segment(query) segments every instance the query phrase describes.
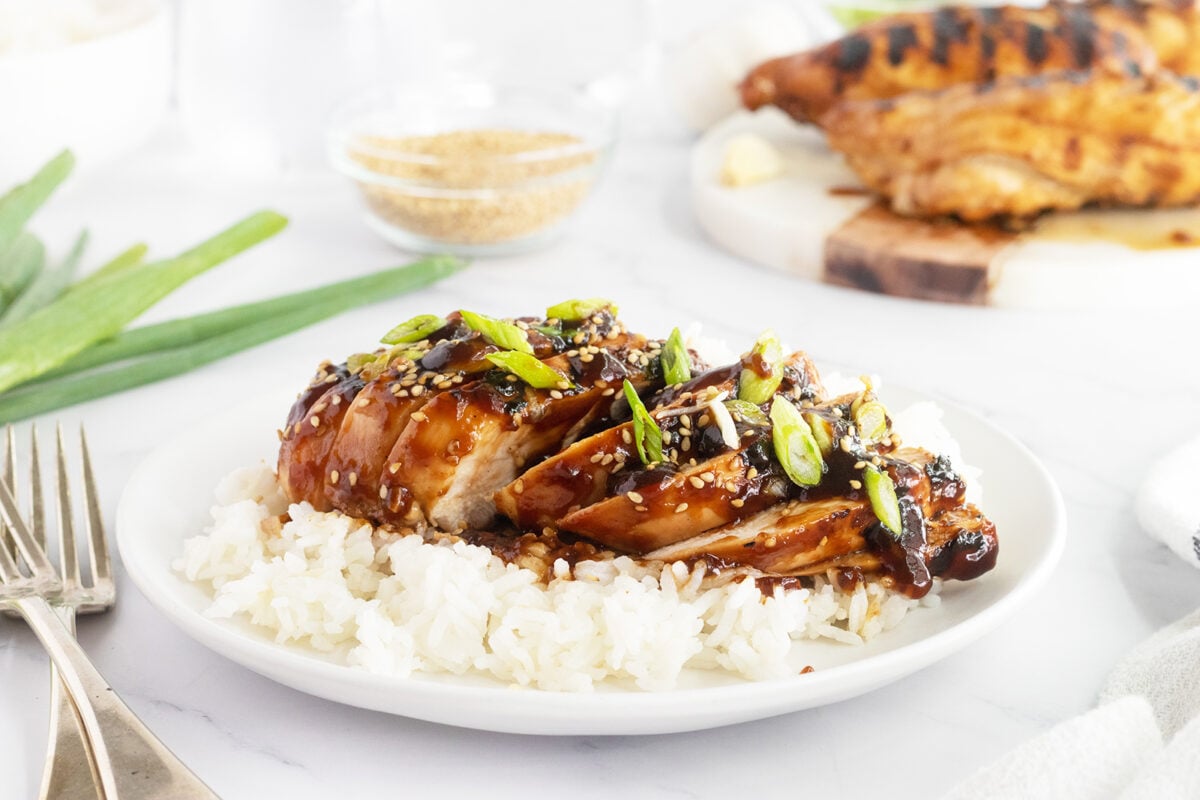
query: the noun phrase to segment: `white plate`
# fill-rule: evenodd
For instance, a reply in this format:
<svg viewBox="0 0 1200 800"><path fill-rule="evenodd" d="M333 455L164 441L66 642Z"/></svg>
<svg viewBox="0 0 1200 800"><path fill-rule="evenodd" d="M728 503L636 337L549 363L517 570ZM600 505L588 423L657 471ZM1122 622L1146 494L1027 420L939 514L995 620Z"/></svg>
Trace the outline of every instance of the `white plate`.
<svg viewBox="0 0 1200 800"><path fill-rule="evenodd" d="M605 686L587 695L512 688L498 681L475 677L388 677L337 664L310 650L276 644L269 634L246 623L204 617L209 595L170 569L186 538L200 533L208 522L213 490L220 478L236 467L274 459L277 447L276 427L284 419L292 397L260 398L221 418L199 425L155 451L137 468L126 487L117 514L118 545L127 572L148 599L190 636L226 657L293 688L342 703L447 724L502 732L548 734L644 734L698 730L772 716L842 700L880 687L920 669L971 643L1000 623L1048 578L1064 547L1066 523L1061 497L1048 472L1024 446L983 419L944 402L945 422L961 444L967 462L984 469L985 509L998 526L1000 545L998 567L982 578L968 583L946 582L941 607L916 609L896 628L859 647L821 642L796 644L798 663L815 665L817 671L787 679L755 683L716 673L693 671L685 675L678 690L650 693ZM882 393L893 408L928 398L891 386Z"/></svg>

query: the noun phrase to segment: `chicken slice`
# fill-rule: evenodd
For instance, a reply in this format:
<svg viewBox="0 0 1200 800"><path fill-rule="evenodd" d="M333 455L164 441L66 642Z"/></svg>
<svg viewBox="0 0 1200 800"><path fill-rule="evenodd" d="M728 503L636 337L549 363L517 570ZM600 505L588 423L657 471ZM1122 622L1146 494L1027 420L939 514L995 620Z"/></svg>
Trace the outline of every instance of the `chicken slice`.
<svg viewBox="0 0 1200 800"><path fill-rule="evenodd" d="M318 511L327 511L332 509L325 495L324 487L328 478L326 463L337 437L340 425L351 403L366 384L361 377L342 368L329 373L327 389L304 412L299 411L305 399L301 397L289 415L289 427L283 432L277 469L280 483L289 498L294 502L307 501Z"/></svg>
<svg viewBox="0 0 1200 800"><path fill-rule="evenodd" d="M532 460L561 449L569 433L601 406L609 407L624 379L644 388L653 382L647 370L652 360L647 351L637 347L557 356L543 362L571 377L573 389L535 389L496 370L477 383L443 392L413 415L388 456L388 465L381 477L380 492L388 514L406 517L417 511L431 523L445 530L483 527L493 520L496 508L494 493L514 480L522 468Z"/></svg>

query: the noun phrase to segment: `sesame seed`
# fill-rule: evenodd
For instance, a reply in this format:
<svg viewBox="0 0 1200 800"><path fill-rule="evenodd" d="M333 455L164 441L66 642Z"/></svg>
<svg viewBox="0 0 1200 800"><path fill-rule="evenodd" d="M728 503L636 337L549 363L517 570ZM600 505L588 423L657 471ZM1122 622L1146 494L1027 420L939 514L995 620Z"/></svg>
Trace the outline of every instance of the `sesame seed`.
<svg viewBox="0 0 1200 800"><path fill-rule="evenodd" d="M689 506L687 502L684 502L675 507L674 513L682 513L686 511Z"/></svg>
<svg viewBox="0 0 1200 800"><path fill-rule="evenodd" d="M602 397L609 397L614 395L616 390L610 387L605 389L602 393Z"/></svg>
<svg viewBox="0 0 1200 800"><path fill-rule="evenodd" d="M606 466L610 464L614 461L614 457L612 453L608 454L606 453L601 461L602 466Z"/></svg>
<svg viewBox="0 0 1200 800"><path fill-rule="evenodd" d="M711 423L711 417L706 413L699 418L698 423L698 427L705 427Z"/></svg>
<svg viewBox="0 0 1200 800"><path fill-rule="evenodd" d="M350 472L347 477L349 483L351 487L356 486L358 478L357 472Z"/></svg>
<svg viewBox="0 0 1200 800"><path fill-rule="evenodd" d="M623 429L621 432L622 441L626 444L632 444L632 435L628 429Z"/></svg>
<svg viewBox="0 0 1200 800"><path fill-rule="evenodd" d="M862 488L862 483L857 480L849 480L849 484L852 489L858 490Z"/></svg>
<svg viewBox="0 0 1200 800"><path fill-rule="evenodd" d="M319 427L320 423L319 417L313 416L309 420L312 427L315 428Z"/></svg>
<svg viewBox="0 0 1200 800"><path fill-rule="evenodd" d="M392 474L396 474L399 470L401 468L401 464L398 462L392 462L388 467L389 472Z"/></svg>
<svg viewBox="0 0 1200 800"><path fill-rule="evenodd" d="M302 428L302 424L298 422L293 426L293 432L298 435Z"/></svg>
<svg viewBox="0 0 1200 800"><path fill-rule="evenodd" d="M411 389L411 395L414 397L420 397L424 393L425 389L423 386L417 385L413 385Z"/></svg>
<svg viewBox="0 0 1200 800"><path fill-rule="evenodd" d="M724 483L723 487L726 491L731 493L736 491L737 489L736 483L731 480Z"/></svg>
<svg viewBox="0 0 1200 800"><path fill-rule="evenodd" d="M703 488L705 484L703 480L695 476L689 477L689 482L693 487L698 489Z"/></svg>
<svg viewBox="0 0 1200 800"><path fill-rule="evenodd" d="M867 462L861 460L854 463L854 469L858 469L861 470L867 466Z"/></svg>
<svg viewBox="0 0 1200 800"><path fill-rule="evenodd" d="M332 470L329 475L329 482L332 484L336 484L339 480L340 476L338 470Z"/></svg>
<svg viewBox="0 0 1200 800"><path fill-rule="evenodd" d="M745 502L744 499L738 498L734 498L736 499L731 500L731 505L736 508L742 508Z"/></svg>
<svg viewBox="0 0 1200 800"><path fill-rule="evenodd" d="M441 390L446 390L451 388L454 384L449 380L444 380L436 384L436 387Z"/></svg>
<svg viewBox="0 0 1200 800"><path fill-rule="evenodd" d="M423 412L417 411L419 412L415 412L411 415L411 419L418 422L422 422L427 420L427 415Z"/></svg>
<svg viewBox="0 0 1200 800"><path fill-rule="evenodd" d="M748 479L753 479L760 473L756 467L750 467L746 474Z"/></svg>
<svg viewBox="0 0 1200 800"><path fill-rule="evenodd" d="M603 457L603 453L595 453L589 458L590 463L595 464L600 462Z"/></svg>
<svg viewBox="0 0 1200 800"><path fill-rule="evenodd" d="M556 384L556 388L563 391L570 389L570 383L566 381L560 381Z"/></svg>
<svg viewBox="0 0 1200 800"><path fill-rule="evenodd" d="M554 389L549 392L551 398L557 400L561 400L564 396L560 390Z"/></svg>
<svg viewBox="0 0 1200 800"><path fill-rule="evenodd" d="M639 493L635 491L630 491L626 493L628 499L636 504L641 504L644 500L643 496Z"/></svg>
<svg viewBox="0 0 1200 800"><path fill-rule="evenodd" d="M513 486L513 490L515 494L519 494L523 493L524 489L524 483L522 479L519 479L514 482Z"/></svg>
<svg viewBox="0 0 1200 800"><path fill-rule="evenodd" d="M707 483L714 483L716 475L711 471L707 471L702 473L700 477Z"/></svg>
<svg viewBox="0 0 1200 800"><path fill-rule="evenodd" d="M386 486L381 486L379 490L379 495L380 499L386 499L387 497L388 490Z"/></svg>
<svg viewBox="0 0 1200 800"><path fill-rule="evenodd" d="M844 416L844 413L840 407L835 406L832 410L833 415L840 418Z"/></svg>
<svg viewBox="0 0 1200 800"><path fill-rule="evenodd" d="M765 546L768 548L774 548L777 543L777 538L773 535L768 537L765 541Z"/></svg>
<svg viewBox="0 0 1200 800"><path fill-rule="evenodd" d="M639 512L643 512L649 511L647 507L643 505L639 505L635 507L635 510Z"/></svg>

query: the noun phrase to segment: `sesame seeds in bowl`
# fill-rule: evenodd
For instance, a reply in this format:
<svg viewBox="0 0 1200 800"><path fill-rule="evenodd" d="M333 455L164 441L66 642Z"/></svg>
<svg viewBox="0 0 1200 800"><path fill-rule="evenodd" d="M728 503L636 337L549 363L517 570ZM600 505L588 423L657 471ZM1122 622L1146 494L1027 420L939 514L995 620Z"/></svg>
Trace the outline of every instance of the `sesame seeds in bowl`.
<svg viewBox="0 0 1200 800"><path fill-rule="evenodd" d="M385 238L406 249L476 255L499 255L536 249L554 240L597 182L613 140L614 112L581 91L507 88L465 83L451 88L376 91L351 101L336 113L329 136L329 155L335 167L357 183L366 207L368 225Z"/></svg>

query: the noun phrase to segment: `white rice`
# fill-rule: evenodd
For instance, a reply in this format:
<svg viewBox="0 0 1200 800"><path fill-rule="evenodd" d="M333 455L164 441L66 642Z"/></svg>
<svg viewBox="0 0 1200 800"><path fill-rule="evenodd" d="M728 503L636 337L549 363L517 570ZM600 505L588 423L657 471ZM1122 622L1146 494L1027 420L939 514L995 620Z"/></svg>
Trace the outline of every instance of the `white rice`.
<svg viewBox="0 0 1200 800"><path fill-rule="evenodd" d="M589 691L602 681L615 680L646 690L671 689L685 668L722 670L753 680L795 675L797 667L788 657L796 640L828 639L855 646L895 626L915 607L937 605L936 590L917 602L868 581L845 593L818 577L813 588L780 589L765 596L751 579L732 582L706 576L704 566L645 564L626 557L569 565L558 560L548 582L531 570L506 563L485 547L377 530L367 523L335 512L318 513L307 503L289 504L269 466L263 464L234 471L218 486L212 524L203 534L187 540L174 568L214 592L209 617L245 619L273 633L276 642L305 644L347 664L376 673L403 677L418 673L484 674L515 685L557 691ZM922 441L946 438L937 416L924 411L913 420L931 430Z"/></svg>

